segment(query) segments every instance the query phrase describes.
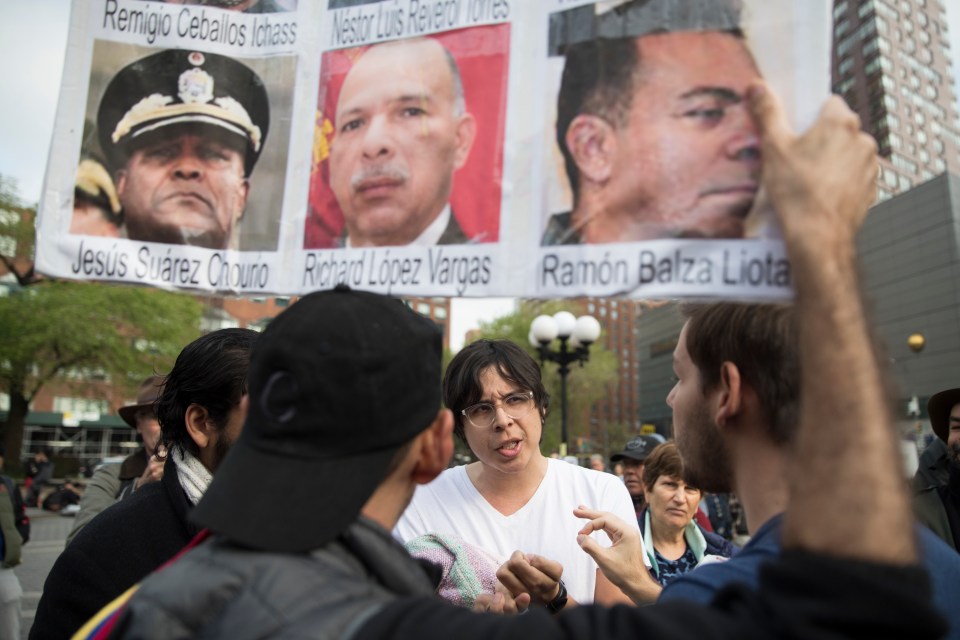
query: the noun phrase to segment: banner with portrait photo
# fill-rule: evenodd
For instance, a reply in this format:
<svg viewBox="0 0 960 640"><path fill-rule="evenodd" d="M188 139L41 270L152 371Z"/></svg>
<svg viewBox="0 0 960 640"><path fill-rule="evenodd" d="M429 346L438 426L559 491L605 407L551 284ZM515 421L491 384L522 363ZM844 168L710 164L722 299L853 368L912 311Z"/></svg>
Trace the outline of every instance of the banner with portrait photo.
<svg viewBox="0 0 960 640"><path fill-rule="evenodd" d="M773 85L796 123L810 123L827 94L829 18L825 2L770 2L746 0L692 0L684 3L635 0L592 2L553 1L540 26L546 32L543 119L544 174L540 212L529 233L537 246L536 296L621 295L652 298L683 297L783 298L791 295L790 269L771 210L756 204L760 173L759 136L745 103L748 86L762 78Z"/></svg>
<svg viewBox="0 0 960 640"><path fill-rule="evenodd" d="M508 2L355 2L331 0L320 40L330 47L321 55L307 216L304 221L303 281L307 290L332 286L340 282L387 293L414 295L491 295L506 286L499 253L508 81L510 74L511 17Z"/></svg>
<svg viewBox="0 0 960 640"><path fill-rule="evenodd" d="M791 294L790 268L771 212L756 204L760 164L758 136L744 103L749 83L763 77L779 93L796 127L811 123L829 89L829 8L826 0L582 0L246 0L235 6L143 0L81 0L74 2L64 79L38 224L37 269L52 276L239 294L300 294L345 283L356 288L405 296L583 296L783 298Z"/></svg>
<svg viewBox="0 0 960 640"><path fill-rule="evenodd" d="M63 86L38 224L37 265L44 273L71 278L109 280L166 287L255 293L282 290L283 256L281 222L291 200L287 184L295 92L301 79L298 0L278 0L256 3L257 12L141 0L92 0L74 3Z"/></svg>

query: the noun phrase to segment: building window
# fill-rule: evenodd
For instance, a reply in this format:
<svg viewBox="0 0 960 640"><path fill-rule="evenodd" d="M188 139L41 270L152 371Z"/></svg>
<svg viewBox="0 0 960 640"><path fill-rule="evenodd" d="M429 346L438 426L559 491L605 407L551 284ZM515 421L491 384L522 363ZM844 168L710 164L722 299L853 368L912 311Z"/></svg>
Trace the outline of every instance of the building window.
<svg viewBox="0 0 960 640"><path fill-rule="evenodd" d="M836 4L834 8L833 13L834 20L836 20L845 13L848 7L848 3L847 0L843 0Z"/></svg>
<svg viewBox="0 0 960 640"><path fill-rule="evenodd" d="M851 58L846 58L840 62L838 67L839 75L844 76L851 70L854 65L854 60Z"/></svg>
<svg viewBox="0 0 960 640"><path fill-rule="evenodd" d="M101 399L62 397L56 396L53 401L53 411L63 413L94 413L105 414L109 412L109 406L108 401Z"/></svg>
<svg viewBox="0 0 960 640"><path fill-rule="evenodd" d="M438 319L445 319L447 316L447 311L445 307L439 306L435 308L435 317Z"/></svg>
<svg viewBox="0 0 960 640"><path fill-rule="evenodd" d="M884 183L888 186L895 189L898 183L897 176L895 172L889 169L884 169L883 172Z"/></svg>

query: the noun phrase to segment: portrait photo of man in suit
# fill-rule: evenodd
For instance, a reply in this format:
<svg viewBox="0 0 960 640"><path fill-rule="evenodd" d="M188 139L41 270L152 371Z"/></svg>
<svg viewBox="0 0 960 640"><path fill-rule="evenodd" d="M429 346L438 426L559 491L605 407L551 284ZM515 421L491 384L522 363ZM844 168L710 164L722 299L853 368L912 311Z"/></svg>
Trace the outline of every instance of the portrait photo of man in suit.
<svg viewBox="0 0 960 640"><path fill-rule="evenodd" d="M345 78L337 100L334 131L330 145L329 172L330 185L344 216L343 246L354 247L412 245L463 244L470 240L461 228L449 203L456 171L466 163L478 130L474 116L467 111L460 71L454 58L440 42L429 37L381 43L368 48L355 60Z"/></svg>

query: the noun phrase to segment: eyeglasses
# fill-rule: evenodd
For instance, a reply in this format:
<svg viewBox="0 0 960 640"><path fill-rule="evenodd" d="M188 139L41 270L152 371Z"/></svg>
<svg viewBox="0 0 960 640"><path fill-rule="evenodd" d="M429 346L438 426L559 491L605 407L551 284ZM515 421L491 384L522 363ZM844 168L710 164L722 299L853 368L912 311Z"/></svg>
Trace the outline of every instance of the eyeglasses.
<svg viewBox="0 0 960 640"><path fill-rule="evenodd" d="M505 396L500 402L500 406L508 417L515 420L524 417L535 404L532 392L517 392ZM495 423L497 404L490 402L482 402L470 406L462 410L461 414L473 425L479 428L487 428Z"/></svg>

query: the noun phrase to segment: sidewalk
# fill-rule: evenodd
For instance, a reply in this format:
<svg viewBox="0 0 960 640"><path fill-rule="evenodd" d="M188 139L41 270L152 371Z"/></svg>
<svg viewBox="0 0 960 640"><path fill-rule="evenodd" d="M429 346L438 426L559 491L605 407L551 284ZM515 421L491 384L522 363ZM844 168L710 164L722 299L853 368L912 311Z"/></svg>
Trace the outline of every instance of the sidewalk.
<svg viewBox="0 0 960 640"><path fill-rule="evenodd" d="M31 533L30 540L23 548L23 563L14 569L20 581L24 593L21 605L22 609L22 639L26 639L33 621L45 579L55 561L64 547L66 537L72 527L74 521L73 517L64 517L56 513L48 512L35 508L28 508L27 513L31 520Z"/></svg>

